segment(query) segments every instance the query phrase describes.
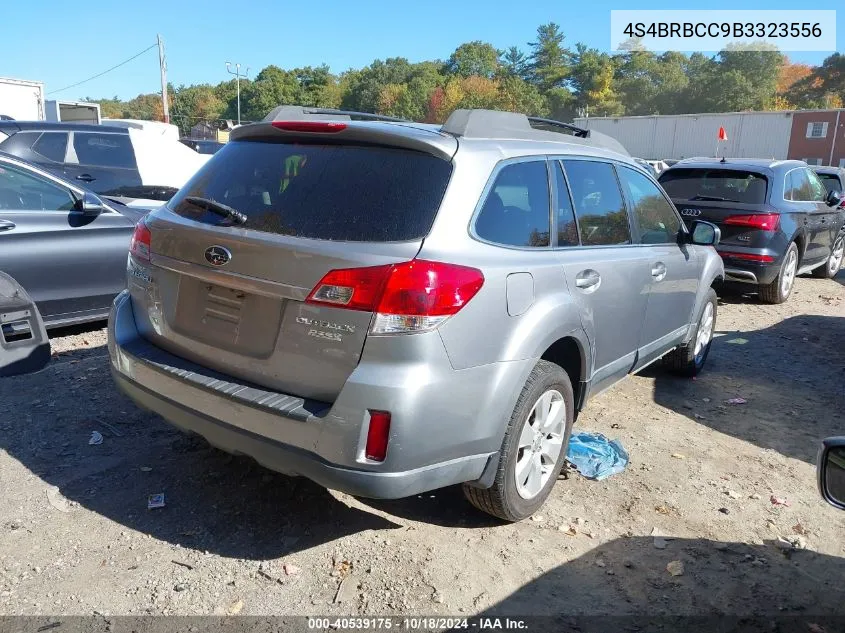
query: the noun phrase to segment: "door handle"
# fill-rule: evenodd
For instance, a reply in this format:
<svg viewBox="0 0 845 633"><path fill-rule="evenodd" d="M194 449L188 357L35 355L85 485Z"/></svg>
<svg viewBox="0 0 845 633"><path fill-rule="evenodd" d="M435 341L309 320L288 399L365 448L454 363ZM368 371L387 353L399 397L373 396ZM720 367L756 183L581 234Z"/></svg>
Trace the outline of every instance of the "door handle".
<svg viewBox="0 0 845 633"><path fill-rule="evenodd" d="M82 181L87 182L91 182L95 180L96 180L96 178L88 174L81 174L76 177L76 179Z"/></svg>
<svg viewBox="0 0 845 633"><path fill-rule="evenodd" d="M656 262L652 267L651 271L651 275L656 281L660 281L665 277L667 272L667 268L665 264L661 262Z"/></svg>
<svg viewBox="0 0 845 633"><path fill-rule="evenodd" d="M601 276L596 270L588 269L578 273L576 276L575 283L576 287L588 293L597 290L601 282Z"/></svg>
<svg viewBox="0 0 845 633"><path fill-rule="evenodd" d="M13 229L16 227L15 223L5 220L0 220L0 231L5 231Z"/></svg>

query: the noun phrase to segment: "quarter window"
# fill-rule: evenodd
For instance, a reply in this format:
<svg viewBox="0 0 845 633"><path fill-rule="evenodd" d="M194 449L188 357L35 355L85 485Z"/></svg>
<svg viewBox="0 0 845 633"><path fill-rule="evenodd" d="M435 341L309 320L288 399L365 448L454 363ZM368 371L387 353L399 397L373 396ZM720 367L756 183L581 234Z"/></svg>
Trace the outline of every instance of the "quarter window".
<svg viewBox="0 0 845 633"><path fill-rule="evenodd" d="M545 161L532 161L512 164L503 167L496 177L477 219L475 227L476 234L483 239L504 245L528 247L546 247L550 245L550 215L548 177Z"/></svg>
<svg viewBox="0 0 845 633"><path fill-rule="evenodd" d="M0 215L4 210L19 211L70 211L75 203L69 191L53 183L30 174L25 171L6 164L0 164Z"/></svg>
<svg viewBox="0 0 845 633"><path fill-rule="evenodd" d="M656 185L643 175L627 168L618 168L618 174L632 204L640 231L640 244L653 244L676 243L681 226L681 222L674 210Z"/></svg>
<svg viewBox="0 0 845 633"><path fill-rule="evenodd" d="M50 160L57 162L64 162L67 143L67 133L61 132L44 132L35 143L32 148L34 152Z"/></svg>
<svg viewBox="0 0 845 633"><path fill-rule="evenodd" d="M807 170L798 168L791 171L787 174L784 199L794 201L813 201L814 195L812 187L809 179Z"/></svg>
<svg viewBox="0 0 845 633"><path fill-rule="evenodd" d="M627 214L612 164L580 160L562 161L571 190L579 227L582 245L618 245L631 243L631 232Z"/></svg>

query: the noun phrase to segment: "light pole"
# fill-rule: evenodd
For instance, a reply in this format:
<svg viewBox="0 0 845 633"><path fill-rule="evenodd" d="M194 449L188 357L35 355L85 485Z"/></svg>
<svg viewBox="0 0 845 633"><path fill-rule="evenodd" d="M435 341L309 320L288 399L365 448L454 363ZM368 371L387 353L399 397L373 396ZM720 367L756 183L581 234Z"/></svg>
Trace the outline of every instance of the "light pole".
<svg viewBox="0 0 845 633"><path fill-rule="evenodd" d="M237 104L237 124L240 125L241 123L240 96L239 82L241 75L245 78L247 77L249 71L249 67L247 67L245 73L242 75L240 73L240 64L238 63L234 64L236 70L233 72L230 68L231 62L226 61L226 69L228 73L236 76Z"/></svg>

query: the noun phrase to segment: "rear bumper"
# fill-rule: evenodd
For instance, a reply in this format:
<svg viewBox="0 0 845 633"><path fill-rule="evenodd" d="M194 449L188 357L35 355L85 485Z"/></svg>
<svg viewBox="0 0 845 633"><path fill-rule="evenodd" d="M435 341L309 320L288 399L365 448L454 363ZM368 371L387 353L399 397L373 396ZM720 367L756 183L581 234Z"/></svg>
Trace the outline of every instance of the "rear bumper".
<svg viewBox="0 0 845 633"><path fill-rule="evenodd" d="M238 388L213 377L197 379L191 368L181 369L183 361L170 355L173 366L164 368L168 354L139 337L128 293L122 293L115 301L109 320L109 346L112 374L119 389L139 405L158 414L177 427L203 436L209 443L227 452L249 455L266 467L287 474L304 476L328 488L370 498L400 498L454 484L481 480L489 465L495 464L504 429L518 393L534 362L500 363L457 371L434 364L427 365L428 380L410 387L408 375L420 375L420 367L386 367L381 363L361 361L334 403L320 407L289 395L290 403L258 393L250 386ZM392 419L388 456L384 463L370 462L363 455L370 409L391 411ZM517 389L512 399L507 387L512 385Z"/></svg>
<svg viewBox="0 0 845 633"><path fill-rule="evenodd" d="M762 285L768 285L776 279L779 273L781 264L779 259L774 262L762 264L755 263L733 259L729 257L723 257L725 273L725 280L731 282L738 282Z"/></svg>

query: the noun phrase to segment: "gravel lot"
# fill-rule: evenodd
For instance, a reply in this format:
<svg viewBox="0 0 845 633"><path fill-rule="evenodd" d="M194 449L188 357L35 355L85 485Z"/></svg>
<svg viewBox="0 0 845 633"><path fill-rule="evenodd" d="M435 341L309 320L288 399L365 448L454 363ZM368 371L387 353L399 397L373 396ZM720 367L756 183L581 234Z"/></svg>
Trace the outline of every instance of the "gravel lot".
<svg viewBox="0 0 845 633"><path fill-rule="evenodd" d="M376 502L327 491L308 482L271 473L247 459L231 457L178 432L117 394L109 377L104 329L61 331L53 339L54 359L37 375L0 379L0 614L452 614L620 614L845 615L845 514L823 504L815 487L814 459L820 438L845 432L845 273L834 281L799 278L793 297L784 306L763 306L753 297L725 292L720 305L716 338L705 373L696 380L674 378L651 368L591 401L577 426L621 439L632 459L626 471L599 484L573 474L558 483L541 515L517 525L500 525L465 504L458 488L398 501ZM164 492L165 508L147 510L147 496ZM102 445L88 445L93 430L103 435ZM802 549L784 550L780 536ZM746 405L725 404L733 397L746 398Z"/></svg>

